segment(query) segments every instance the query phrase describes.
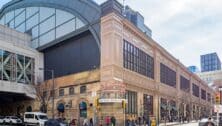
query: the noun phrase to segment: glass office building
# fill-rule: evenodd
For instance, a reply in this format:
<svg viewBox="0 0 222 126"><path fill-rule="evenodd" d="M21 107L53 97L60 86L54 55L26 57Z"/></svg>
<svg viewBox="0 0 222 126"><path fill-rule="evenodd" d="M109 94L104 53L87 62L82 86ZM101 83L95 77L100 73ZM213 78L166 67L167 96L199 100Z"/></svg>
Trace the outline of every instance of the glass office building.
<svg viewBox="0 0 222 126"><path fill-rule="evenodd" d="M137 27L147 35L147 36L152 37L152 30L144 24L144 18L139 12L135 11L128 6L126 6L125 9L125 17Z"/></svg>
<svg viewBox="0 0 222 126"><path fill-rule="evenodd" d="M199 70L197 66L190 66L187 68L190 72L194 73L199 72Z"/></svg>
<svg viewBox="0 0 222 126"><path fill-rule="evenodd" d="M218 53L211 53L209 54L201 55L201 72L206 72L210 71L221 70L221 62L217 54Z"/></svg>

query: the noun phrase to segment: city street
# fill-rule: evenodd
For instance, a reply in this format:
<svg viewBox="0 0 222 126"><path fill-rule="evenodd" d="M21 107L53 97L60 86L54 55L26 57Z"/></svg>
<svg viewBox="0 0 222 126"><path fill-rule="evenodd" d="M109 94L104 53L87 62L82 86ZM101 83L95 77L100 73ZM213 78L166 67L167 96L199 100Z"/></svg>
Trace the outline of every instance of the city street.
<svg viewBox="0 0 222 126"><path fill-rule="evenodd" d="M192 123L188 123L184 124L174 125L175 126L198 126L198 122L193 123L192 121Z"/></svg>
<svg viewBox="0 0 222 126"><path fill-rule="evenodd" d="M184 123L185 124L181 124L183 123L179 124L175 122L176 123L167 123L166 126L198 126L198 122ZM165 126L165 124L163 123L158 126Z"/></svg>

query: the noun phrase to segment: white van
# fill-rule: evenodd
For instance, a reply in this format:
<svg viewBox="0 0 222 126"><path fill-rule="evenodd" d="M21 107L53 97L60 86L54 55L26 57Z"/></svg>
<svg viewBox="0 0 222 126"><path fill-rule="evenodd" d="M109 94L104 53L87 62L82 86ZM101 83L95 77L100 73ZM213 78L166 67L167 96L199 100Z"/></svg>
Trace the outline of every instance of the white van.
<svg viewBox="0 0 222 126"><path fill-rule="evenodd" d="M25 112L24 117L24 122L25 126L30 125L44 126L45 121L49 120L48 119L46 114L45 113L37 112Z"/></svg>

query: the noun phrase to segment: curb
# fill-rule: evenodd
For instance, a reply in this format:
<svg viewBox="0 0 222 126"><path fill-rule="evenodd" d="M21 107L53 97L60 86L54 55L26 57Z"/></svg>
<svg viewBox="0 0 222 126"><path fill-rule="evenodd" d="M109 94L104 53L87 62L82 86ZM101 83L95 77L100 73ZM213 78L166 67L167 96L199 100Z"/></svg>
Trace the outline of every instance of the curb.
<svg viewBox="0 0 222 126"><path fill-rule="evenodd" d="M183 125L183 124L196 123L198 123L196 121L192 121L188 123L179 123L179 122L171 124L166 124L166 126L173 126L181 124ZM165 126L165 124L161 124L158 126Z"/></svg>

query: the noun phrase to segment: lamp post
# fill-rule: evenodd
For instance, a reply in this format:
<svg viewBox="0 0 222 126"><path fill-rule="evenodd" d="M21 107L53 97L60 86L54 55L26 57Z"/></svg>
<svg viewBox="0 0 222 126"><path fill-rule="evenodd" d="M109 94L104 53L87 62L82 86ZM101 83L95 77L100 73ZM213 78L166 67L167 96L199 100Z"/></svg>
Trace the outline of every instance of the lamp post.
<svg viewBox="0 0 222 126"><path fill-rule="evenodd" d="M218 104L222 104L222 99L221 101L222 95L222 87L221 86L218 88L220 96L220 101L219 99L220 103Z"/></svg>
<svg viewBox="0 0 222 126"><path fill-rule="evenodd" d="M55 86L54 74L54 70L53 69L49 69L39 68L39 70L51 72L52 86L52 111L51 109L52 113L52 117L54 120L54 104L55 94L54 90Z"/></svg>

